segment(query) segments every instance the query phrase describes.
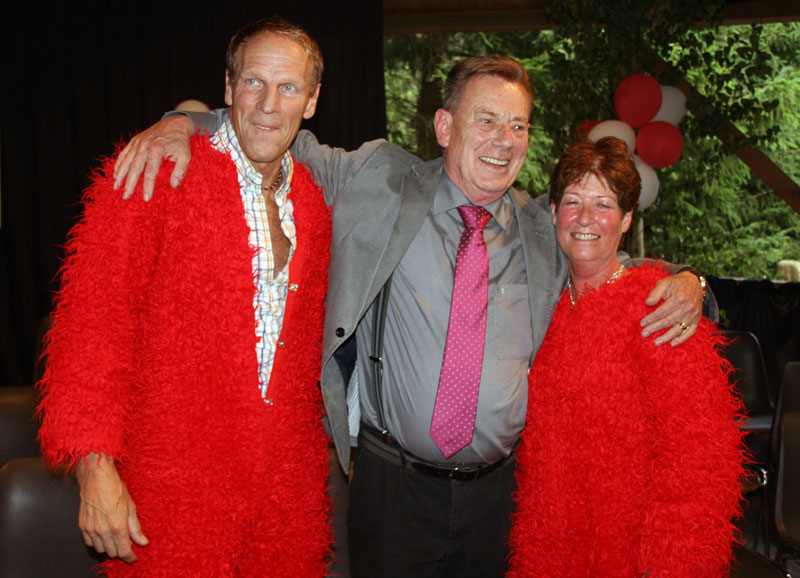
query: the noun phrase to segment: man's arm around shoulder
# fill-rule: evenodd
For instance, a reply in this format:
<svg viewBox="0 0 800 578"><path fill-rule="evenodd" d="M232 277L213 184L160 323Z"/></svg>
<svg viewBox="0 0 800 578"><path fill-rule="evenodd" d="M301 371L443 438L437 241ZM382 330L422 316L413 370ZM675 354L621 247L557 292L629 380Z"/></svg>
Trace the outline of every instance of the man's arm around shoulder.
<svg viewBox="0 0 800 578"><path fill-rule="evenodd" d="M130 199L139 180L144 171L143 195L146 202L152 198L155 181L163 159L168 158L176 162L170 177L170 185L176 189L185 176L191 157L189 141L193 134L203 133L214 134L224 120L228 109L218 109L208 113L169 113L157 123L133 137L120 154L114 168L114 188L118 189L125 182L123 198Z"/></svg>

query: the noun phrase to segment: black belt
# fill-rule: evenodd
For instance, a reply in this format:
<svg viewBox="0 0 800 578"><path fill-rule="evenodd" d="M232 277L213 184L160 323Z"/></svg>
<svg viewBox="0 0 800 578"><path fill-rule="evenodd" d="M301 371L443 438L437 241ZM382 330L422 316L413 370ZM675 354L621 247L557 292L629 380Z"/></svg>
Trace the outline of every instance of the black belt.
<svg viewBox="0 0 800 578"><path fill-rule="evenodd" d="M388 432L384 433L369 425L362 422L360 426L359 439L360 445L375 455L393 464L405 469L432 476L461 481L467 481L476 480L492 472L514 457L514 453L491 464L455 464L451 466L440 464L434 464L416 456L400 448Z"/></svg>

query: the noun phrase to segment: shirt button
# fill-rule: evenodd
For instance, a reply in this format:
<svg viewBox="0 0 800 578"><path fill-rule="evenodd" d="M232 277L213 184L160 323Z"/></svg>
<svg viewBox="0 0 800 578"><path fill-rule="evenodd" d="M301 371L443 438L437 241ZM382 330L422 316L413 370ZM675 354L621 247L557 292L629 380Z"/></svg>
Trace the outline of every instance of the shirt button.
<svg viewBox="0 0 800 578"><path fill-rule="evenodd" d="M343 337L345 334L345 330L342 328L340 327L335 330L335 335L338 337Z"/></svg>
<svg viewBox="0 0 800 578"><path fill-rule="evenodd" d="M265 398L264 401L266 405L271 406L273 405L273 401L274 400Z"/></svg>
<svg viewBox="0 0 800 578"><path fill-rule="evenodd" d="M277 345L280 349L281 348L285 347L285 341L281 340L282 341L278 341Z"/></svg>
<svg viewBox="0 0 800 578"><path fill-rule="evenodd" d="M298 289L298 284L294 283L290 283L288 287L289 291L296 292Z"/></svg>

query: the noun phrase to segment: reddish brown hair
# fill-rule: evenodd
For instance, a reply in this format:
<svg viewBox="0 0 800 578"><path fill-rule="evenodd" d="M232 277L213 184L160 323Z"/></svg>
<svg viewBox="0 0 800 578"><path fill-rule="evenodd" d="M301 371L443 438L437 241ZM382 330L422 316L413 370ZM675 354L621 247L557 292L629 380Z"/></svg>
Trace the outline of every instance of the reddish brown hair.
<svg viewBox="0 0 800 578"><path fill-rule="evenodd" d="M558 207L565 189L570 185L581 182L587 175L592 174L605 184L616 194L618 204L624 213L634 210L638 204L641 185L640 177L627 146L623 140L612 136L602 138L596 142L578 141L569 145L559 159L551 174L550 183L550 203Z"/></svg>

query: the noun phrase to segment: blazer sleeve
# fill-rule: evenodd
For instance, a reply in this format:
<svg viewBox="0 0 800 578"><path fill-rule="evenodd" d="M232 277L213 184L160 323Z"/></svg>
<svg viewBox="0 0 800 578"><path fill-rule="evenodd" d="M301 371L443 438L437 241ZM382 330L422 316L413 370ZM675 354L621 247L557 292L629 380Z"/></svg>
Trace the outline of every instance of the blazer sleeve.
<svg viewBox="0 0 800 578"><path fill-rule="evenodd" d="M645 258L631 258L626 252L618 252L618 260L627 267L637 267L645 265L662 264L665 270L671 275L687 271L692 273L699 277L701 273L694 268L688 265L674 264L664 261ZM703 315L709 320L715 323L719 323L719 307L714 294L709 285L707 285L705 297L703 301Z"/></svg>
<svg viewBox="0 0 800 578"><path fill-rule="evenodd" d="M210 135L216 133L219 128L224 121L227 113L227 108L221 108L212 110L208 112L174 111L168 111L161 118L177 115L182 115L186 116L192 121L193 127L192 135L205 134Z"/></svg>
<svg viewBox="0 0 800 578"><path fill-rule="evenodd" d="M366 162L378 148L388 143L384 140L376 140L364 144L356 150L352 151L320 144L314 134L307 130L301 130L291 146L291 151L297 161L307 165L322 188L327 205L332 205L337 192L347 185L349 180L355 177ZM228 114L228 109L223 108L201 113L185 111L170 111L164 114L162 118L175 115L185 115L193 122L193 135L216 133Z"/></svg>
<svg viewBox="0 0 800 578"><path fill-rule="evenodd" d="M392 146L387 141L380 139L364 143L357 149L352 151L320 144L314 134L306 130L301 130L291 147L291 151L297 161L307 165L321 186L327 203L331 205L339 192L350 184L352 180L361 177L361 183L369 182L370 170L365 167L369 160L381 149ZM381 186L380 179L382 175L378 175L375 182L375 186ZM364 193L368 193L368 187L362 186Z"/></svg>
<svg viewBox="0 0 800 578"><path fill-rule="evenodd" d="M639 355L642 386L649 388L652 434L651 484L648 503L643 514L645 522L641 543L639 572L654 577L708 578L727 576L731 545L736 533L732 520L739 512L743 453L737 416L741 416L742 406L727 377L730 367L717 350L722 338L715 326L704 319L692 339L677 347L656 347L648 340L641 340Z"/></svg>
<svg viewBox="0 0 800 578"><path fill-rule="evenodd" d="M157 195L152 203L143 202L140 195L129 201L122 201L120 192L113 189L113 158L94 177L83 198L85 206L82 217L71 231L67 240L65 261L61 270L61 287L56 296L52 328L48 335L46 347L47 367L43 380L39 384L41 399L38 410L42 422L39 437L44 458L51 467L62 465L70 467L89 452L102 452L118 460L123 458L123 438L126 428L131 426L126 419L128 409L135 401L133 394L136 382L137 321L147 296L147 285L152 273L160 240L157 215L163 202L171 195Z"/></svg>

